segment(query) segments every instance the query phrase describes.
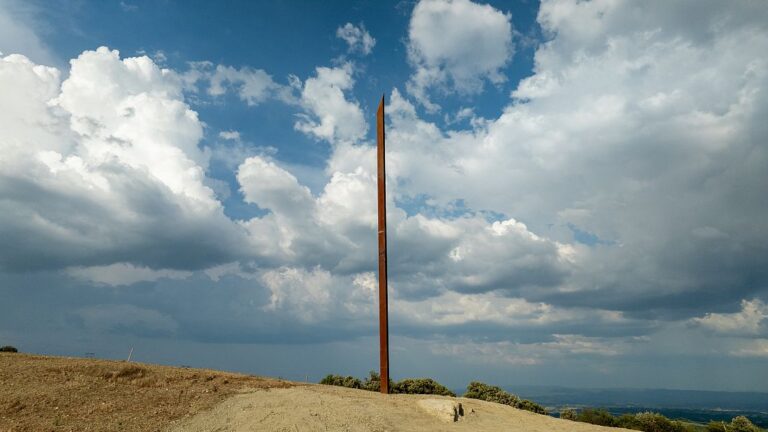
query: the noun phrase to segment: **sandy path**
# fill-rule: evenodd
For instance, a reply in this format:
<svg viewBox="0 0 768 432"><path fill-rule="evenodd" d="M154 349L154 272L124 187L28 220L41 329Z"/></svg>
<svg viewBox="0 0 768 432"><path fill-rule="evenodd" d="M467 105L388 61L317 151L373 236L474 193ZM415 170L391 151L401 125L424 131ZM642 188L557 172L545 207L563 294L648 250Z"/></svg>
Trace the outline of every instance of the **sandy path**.
<svg viewBox="0 0 768 432"><path fill-rule="evenodd" d="M421 409L416 402L420 399L451 399L437 396L407 395L392 395L386 396L372 392L320 385L309 385L283 389L256 390L231 397L213 409L176 423L168 431L174 432L307 431L462 431L547 432L570 431L576 432L621 431L625 429L608 428L558 419L512 408L504 405L469 399L457 398L464 408L466 414L459 422L447 423Z"/></svg>

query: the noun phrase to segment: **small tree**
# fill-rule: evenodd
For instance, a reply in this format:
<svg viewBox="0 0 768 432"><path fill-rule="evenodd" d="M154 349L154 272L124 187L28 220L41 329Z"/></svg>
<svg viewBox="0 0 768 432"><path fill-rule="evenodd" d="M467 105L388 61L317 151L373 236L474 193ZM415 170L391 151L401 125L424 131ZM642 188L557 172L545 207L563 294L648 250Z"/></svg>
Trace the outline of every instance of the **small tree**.
<svg viewBox="0 0 768 432"><path fill-rule="evenodd" d="M4 346L0 347L0 352L9 352L14 353L18 352L17 348L14 347L9 345Z"/></svg>
<svg viewBox="0 0 768 432"><path fill-rule="evenodd" d="M562 419L574 421L577 419L577 412L573 409L565 409L560 411L559 416Z"/></svg>

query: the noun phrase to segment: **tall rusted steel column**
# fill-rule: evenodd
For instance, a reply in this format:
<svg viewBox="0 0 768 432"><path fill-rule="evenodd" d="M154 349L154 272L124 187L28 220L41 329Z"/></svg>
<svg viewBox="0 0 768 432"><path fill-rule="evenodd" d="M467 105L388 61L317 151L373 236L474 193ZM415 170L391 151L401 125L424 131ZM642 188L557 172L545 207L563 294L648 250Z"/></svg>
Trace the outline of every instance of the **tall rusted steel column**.
<svg viewBox="0 0 768 432"><path fill-rule="evenodd" d="M378 239L379 261L379 320L380 342L380 391L384 394L389 394L389 357L388 318L387 259L386 201L385 149L384 112L384 95L381 100L377 113L377 151L378 215Z"/></svg>

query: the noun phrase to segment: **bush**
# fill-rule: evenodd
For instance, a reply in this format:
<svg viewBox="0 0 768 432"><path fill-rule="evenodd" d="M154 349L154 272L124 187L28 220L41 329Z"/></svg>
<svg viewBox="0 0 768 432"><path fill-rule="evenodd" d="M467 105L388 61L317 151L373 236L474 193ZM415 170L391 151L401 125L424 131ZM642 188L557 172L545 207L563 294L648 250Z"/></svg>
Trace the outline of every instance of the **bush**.
<svg viewBox="0 0 768 432"><path fill-rule="evenodd" d="M575 410L573 409L565 409L560 411L559 416L562 419L575 421L577 418L577 414Z"/></svg>
<svg viewBox="0 0 768 432"><path fill-rule="evenodd" d="M10 352L14 353L18 352L17 348L13 347L14 346L6 345L8 346L4 346L0 347L0 352Z"/></svg>
<svg viewBox="0 0 768 432"><path fill-rule="evenodd" d="M362 389L362 384L360 380L354 377L350 376L345 376L329 374L320 381L320 384L331 385L358 389Z"/></svg>
<svg viewBox="0 0 768 432"><path fill-rule="evenodd" d="M427 378L419 378L417 379L405 379L395 383L390 379L389 383L390 393L411 394L432 394L448 396L456 396L453 392L433 379ZM329 374L320 381L320 384L329 385L380 392L380 374L374 371L370 371L368 377L363 381L354 377Z"/></svg>
<svg viewBox="0 0 768 432"><path fill-rule="evenodd" d="M467 398L471 398L508 405L512 406L516 406L520 399L516 396L509 393L498 387L489 385L479 382L472 381L468 386L466 392L463 396Z"/></svg>
<svg viewBox="0 0 768 432"><path fill-rule="evenodd" d="M519 404L515 407L517 408L525 410L539 414L543 414L546 415L547 413L546 409L540 405L532 401L524 399L520 399Z"/></svg>
<svg viewBox="0 0 768 432"><path fill-rule="evenodd" d="M710 421L706 427L707 432L728 432L727 426L725 422Z"/></svg>
<svg viewBox="0 0 768 432"><path fill-rule="evenodd" d="M467 391L463 396L465 397L503 404L541 414L546 414L546 410L541 406L531 401L520 399L518 396L511 394L496 386L492 386L479 382L472 382L467 386Z"/></svg>
<svg viewBox="0 0 768 432"><path fill-rule="evenodd" d="M369 377L366 378L361 387L366 390L378 392L380 391L380 377L379 373L372 370L369 373ZM394 385L393 381L389 378L389 384L390 392Z"/></svg>
<svg viewBox="0 0 768 432"><path fill-rule="evenodd" d="M391 388L392 393L411 394L431 394L456 397L455 393L454 393L444 386L430 378L420 378L416 379L404 379L394 384Z"/></svg>
<svg viewBox="0 0 768 432"><path fill-rule="evenodd" d="M659 413L647 412L632 414L624 414L619 417L615 417L603 409L585 409L579 413L576 419L577 421L604 426L618 427L648 432L685 432L688 430L683 423L669 419Z"/></svg>
<svg viewBox="0 0 768 432"><path fill-rule="evenodd" d="M661 414L650 412L642 412L634 415L634 424L632 428L646 432L685 432L685 427L679 422L670 420ZM619 426L626 427L620 424L619 424Z"/></svg>
<svg viewBox="0 0 768 432"><path fill-rule="evenodd" d="M730 424L727 429L728 432L760 432L760 429L751 422L747 417L743 416L738 416L733 418Z"/></svg>
<svg viewBox="0 0 768 432"><path fill-rule="evenodd" d="M577 417L577 421L582 422L598 425L605 426L615 426L617 421L610 413L603 409L595 409L590 408L582 410Z"/></svg>

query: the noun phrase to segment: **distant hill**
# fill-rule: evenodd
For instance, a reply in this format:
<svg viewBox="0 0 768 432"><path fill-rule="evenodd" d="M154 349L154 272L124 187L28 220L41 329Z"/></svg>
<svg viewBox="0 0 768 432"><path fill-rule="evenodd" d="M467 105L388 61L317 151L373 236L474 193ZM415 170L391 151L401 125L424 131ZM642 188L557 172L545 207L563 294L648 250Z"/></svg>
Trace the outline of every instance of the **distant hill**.
<svg viewBox="0 0 768 432"><path fill-rule="evenodd" d="M524 398L532 400L547 407L555 415L564 407L579 408L584 407L605 408L614 415L647 411L654 411L673 419L684 419L704 424L710 421L728 421L737 415L745 415L757 425L768 429L768 393L752 392L732 392L658 389L584 389L542 386L506 386L507 390Z"/></svg>
<svg viewBox="0 0 768 432"><path fill-rule="evenodd" d="M629 406L718 410L734 410L763 412L768 411L768 393L683 390L655 389L583 389L542 386L509 386L505 388L511 392L544 405L553 406L575 405L580 406Z"/></svg>

